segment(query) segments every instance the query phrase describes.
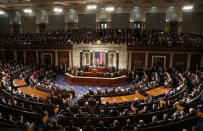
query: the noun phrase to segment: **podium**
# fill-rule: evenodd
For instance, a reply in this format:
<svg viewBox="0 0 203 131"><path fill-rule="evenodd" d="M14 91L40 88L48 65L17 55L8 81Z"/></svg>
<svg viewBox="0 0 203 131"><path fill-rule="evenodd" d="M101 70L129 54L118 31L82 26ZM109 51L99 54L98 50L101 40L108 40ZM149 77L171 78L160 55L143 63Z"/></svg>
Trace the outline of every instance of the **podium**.
<svg viewBox="0 0 203 131"><path fill-rule="evenodd" d="M88 72L96 73L101 72L106 72L106 67L98 67L95 69L91 66L88 67Z"/></svg>

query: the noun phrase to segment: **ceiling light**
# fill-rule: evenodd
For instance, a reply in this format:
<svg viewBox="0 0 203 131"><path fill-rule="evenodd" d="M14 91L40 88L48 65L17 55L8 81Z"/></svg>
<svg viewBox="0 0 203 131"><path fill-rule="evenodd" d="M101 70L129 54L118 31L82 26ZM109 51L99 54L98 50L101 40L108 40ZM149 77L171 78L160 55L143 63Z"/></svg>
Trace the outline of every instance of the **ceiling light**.
<svg viewBox="0 0 203 131"><path fill-rule="evenodd" d="M157 7L153 7L151 8L155 8Z"/></svg>
<svg viewBox="0 0 203 131"><path fill-rule="evenodd" d="M54 8L54 12L60 13L64 11L60 8Z"/></svg>
<svg viewBox="0 0 203 131"><path fill-rule="evenodd" d="M24 13L32 13L32 10L30 9L24 9Z"/></svg>
<svg viewBox="0 0 203 131"><path fill-rule="evenodd" d="M0 11L0 15L2 15L6 13L4 11Z"/></svg>
<svg viewBox="0 0 203 131"><path fill-rule="evenodd" d="M97 8L97 6L95 5L88 5L87 8L89 10L93 10Z"/></svg>
<svg viewBox="0 0 203 131"><path fill-rule="evenodd" d="M110 12L113 11L114 11L114 7L106 7L105 10Z"/></svg>
<svg viewBox="0 0 203 131"><path fill-rule="evenodd" d="M183 8L181 9L186 10L191 10L195 7L191 5L192 6L183 6Z"/></svg>

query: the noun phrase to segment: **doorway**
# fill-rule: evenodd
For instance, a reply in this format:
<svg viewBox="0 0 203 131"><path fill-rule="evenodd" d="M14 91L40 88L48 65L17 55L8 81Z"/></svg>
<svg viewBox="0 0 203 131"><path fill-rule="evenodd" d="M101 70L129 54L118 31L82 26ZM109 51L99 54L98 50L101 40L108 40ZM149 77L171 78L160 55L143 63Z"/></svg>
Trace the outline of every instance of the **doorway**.
<svg viewBox="0 0 203 131"><path fill-rule="evenodd" d="M42 53L41 56L41 63L47 65L52 65L53 64L52 53Z"/></svg>
<svg viewBox="0 0 203 131"><path fill-rule="evenodd" d="M152 67L157 67L158 68L159 67L166 68L166 56L152 56Z"/></svg>

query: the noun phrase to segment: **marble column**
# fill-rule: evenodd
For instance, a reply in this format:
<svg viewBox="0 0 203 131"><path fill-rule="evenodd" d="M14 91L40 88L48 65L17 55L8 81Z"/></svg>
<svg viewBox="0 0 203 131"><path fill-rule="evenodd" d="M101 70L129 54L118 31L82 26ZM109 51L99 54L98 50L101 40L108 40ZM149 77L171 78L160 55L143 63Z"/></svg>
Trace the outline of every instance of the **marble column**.
<svg viewBox="0 0 203 131"><path fill-rule="evenodd" d="M39 53L37 49L36 52L36 63L39 64Z"/></svg>
<svg viewBox="0 0 203 131"><path fill-rule="evenodd" d="M94 51L90 50L90 66L93 66L93 52Z"/></svg>
<svg viewBox="0 0 203 131"><path fill-rule="evenodd" d="M80 69L82 66L82 50L80 50Z"/></svg>
<svg viewBox="0 0 203 131"><path fill-rule="evenodd" d="M186 69L189 70L190 69L191 57L191 52L190 54L189 52L187 61L187 65Z"/></svg>
<svg viewBox="0 0 203 131"><path fill-rule="evenodd" d="M148 66L148 52L145 52L145 68L149 67Z"/></svg>
<svg viewBox="0 0 203 131"><path fill-rule="evenodd" d="M55 51L55 66L58 66L58 51Z"/></svg>
<svg viewBox="0 0 203 131"><path fill-rule="evenodd" d="M72 68L72 51L69 51L69 67Z"/></svg>
<svg viewBox="0 0 203 131"><path fill-rule="evenodd" d="M172 53L170 53L170 61L169 68L172 68L173 66L173 58L174 54Z"/></svg>
<svg viewBox="0 0 203 131"><path fill-rule="evenodd" d="M116 71L120 70L119 69L119 51L116 51Z"/></svg>
<svg viewBox="0 0 203 131"><path fill-rule="evenodd" d="M105 51L106 61L105 59L106 67L107 69L108 67L108 51Z"/></svg>
<svg viewBox="0 0 203 131"><path fill-rule="evenodd" d="M26 61L26 50L23 50L24 62L24 64L28 63Z"/></svg>

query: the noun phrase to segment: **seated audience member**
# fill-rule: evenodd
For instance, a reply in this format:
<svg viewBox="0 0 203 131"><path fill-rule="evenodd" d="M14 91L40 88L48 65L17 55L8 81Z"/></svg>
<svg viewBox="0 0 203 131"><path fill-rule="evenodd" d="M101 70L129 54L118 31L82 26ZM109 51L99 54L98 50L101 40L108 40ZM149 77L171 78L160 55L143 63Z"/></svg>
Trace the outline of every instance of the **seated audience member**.
<svg viewBox="0 0 203 131"><path fill-rule="evenodd" d="M94 114L94 110L90 110L88 116L89 117L98 117L96 116L98 115Z"/></svg>
<svg viewBox="0 0 203 131"><path fill-rule="evenodd" d="M178 113L176 111L173 115L171 120L169 121L174 122L179 120L178 115Z"/></svg>
<svg viewBox="0 0 203 131"><path fill-rule="evenodd" d="M159 122L157 121L157 117L155 116L152 117L152 123L151 121L150 126L153 126L151 127L159 125Z"/></svg>
<svg viewBox="0 0 203 131"><path fill-rule="evenodd" d="M140 102L136 96L134 99L134 102L132 104L133 107L135 107L140 104Z"/></svg>
<svg viewBox="0 0 203 131"><path fill-rule="evenodd" d="M95 128L95 131L107 131L107 129L108 128L104 127L104 125L103 121L100 121L98 127Z"/></svg>
<svg viewBox="0 0 203 131"><path fill-rule="evenodd" d="M126 122L126 124L123 128L123 130L128 130L132 129L131 123L130 119L127 119Z"/></svg>
<svg viewBox="0 0 203 131"><path fill-rule="evenodd" d="M69 125L65 127L65 131L78 131L78 128L74 126L74 124L73 120L70 120L68 124Z"/></svg>
<svg viewBox="0 0 203 131"><path fill-rule="evenodd" d="M75 117L84 117L84 115L81 109L78 109L78 114L75 114Z"/></svg>
<svg viewBox="0 0 203 131"><path fill-rule="evenodd" d="M7 122L9 123L13 123L13 124L17 123L13 120L13 116L10 114L8 117Z"/></svg>
<svg viewBox="0 0 203 131"><path fill-rule="evenodd" d="M57 121L54 121L52 125L51 124L51 129L56 130L63 130L63 127L60 125L58 125Z"/></svg>
<svg viewBox="0 0 203 131"><path fill-rule="evenodd" d="M160 121L160 124L166 124L170 122L168 116L168 114L164 114L163 116L163 120Z"/></svg>
<svg viewBox="0 0 203 131"><path fill-rule="evenodd" d="M184 111L181 111L180 114L179 119L183 119L187 117L188 116L186 116Z"/></svg>
<svg viewBox="0 0 203 131"><path fill-rule="evenodd" d="M113 116L111 117L118 116L119 115L119 111L115 108L117 107L114 107L110 110L109 115L109 116Z"/></svg>
<svg viewBox="0 0 203 131"><path fill-rule="evenodd" d="M67 107L63 115L66 116L74 116L73 112L72 114L69 107Z"/></svg>
<svg viewBox="0 0 203 131"><path fill-rule="evenodd" d="M108 115L105 115L105 111L102 109L101 108L99 117L106 117Z"/></svg>
<svg viewBox="0 0 203 131"><path fill-rule="evenodd" d="M89 119L88 118L87 123L86 125L82 127L82 131L94 131L94 126L91 126L91 122L93 122Z"/></svg>
<svg viewBox="0 0 203 131"><path fill-rule="evenodd" d="M188 116L191 117L195 116L196 114L196 110L194 108L190 108L189 111L189 112Z"/></svg>
<svg viewBox="0 0 203 131"><path fill-rule="evenodd" d="M142 119L141 121L140 119L138 126L137 125L138 129L142 128L146 128L147 126Z"/></svg>
<svg viewBox="0 0 203 131"><path fill-rule="evenodd" d="M118 121L116 120L115 120L112 127L108 130L111 131L118 131L122 130L121 126L120 126Z"/></svg>

